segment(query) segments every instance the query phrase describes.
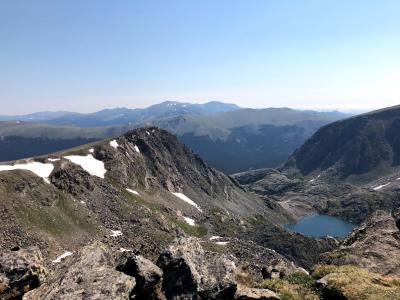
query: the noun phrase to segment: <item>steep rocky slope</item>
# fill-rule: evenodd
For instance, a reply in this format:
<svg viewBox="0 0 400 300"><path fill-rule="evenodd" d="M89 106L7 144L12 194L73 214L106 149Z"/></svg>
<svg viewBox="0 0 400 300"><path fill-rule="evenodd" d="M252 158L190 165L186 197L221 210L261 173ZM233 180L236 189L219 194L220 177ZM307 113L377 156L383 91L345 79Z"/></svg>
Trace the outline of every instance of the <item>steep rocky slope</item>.
<svg viewBox="0 0 400 300"><path fill-rule="evenodd" d="M400 142L398 134L400 130L400 106L395 106L335 122L325 126L320 129L296 151L292 155L285 164L285 168L297 168L303 175L318 174L331 178L344 179L354 182L367 182L372 181L380 177L397 171L400 161Z"/></svg>
<svg viewBox="0 0 400 300"><path fill-rule="evenodd" d="M108 141L90 145L45 157L34 159L39 167L50 166L54 168L46 181L33 173L25 170L4 171L0 172L0 189L3 227L1 243L3 247L9 247L19 243L28 244L36 239L44 243L61 245L70 243L76 244L96 236L106 236L110 240L115 240L111 235L112 230L122 231L124 235L115 239L126 243L137 238L143 242L146 238L159 239L169 241L181 231L180 225L189 232L206 233L208 227L212 233L213 214L220 214L228 219L250 218L253 214L261 214L272 221L277 222L286 220L284 214L268 208L262 199L247 194L224 174L209 167L188 149L178 142L177 138L164 131L152 127L131 132L109 143ZM191 226L184 221L190 218L197 225ZM96 175L96 168L104 168L102 173ZM29 164L29 160L17 164ZM137 230L144 231L138 236Z"/></svg>

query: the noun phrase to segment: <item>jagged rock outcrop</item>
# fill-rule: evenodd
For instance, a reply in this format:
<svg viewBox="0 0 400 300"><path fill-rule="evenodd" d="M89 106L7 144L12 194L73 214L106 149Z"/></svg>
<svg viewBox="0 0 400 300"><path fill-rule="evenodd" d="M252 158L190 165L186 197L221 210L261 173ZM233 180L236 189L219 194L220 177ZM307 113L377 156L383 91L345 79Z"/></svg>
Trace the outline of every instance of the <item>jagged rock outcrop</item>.
<svg viewBox="0 0 400 300"><path fill-rule="evenodd" d="M80 251L65 259L65 262L59 266L55 266L55 270L50 274L46 282L36 289L24 295L24 300L49 299L121 299L128 299L136 284L135 279L115 269L115 260L111 253L110 249L103 244L99 243L95 243L85 247Z"/></svg>
<svg viewBox="0 0 400 300"><path fill-rule="evenodd" d="M118 260L118 263L116 269L130 276L134 277L136 281L136 285L132 293L131 298L136 299L162 299L160 288L161 290L161 285L160 285L163 273L161 269L149 260L139 255L135 255L134 253L129 251L125 251Z"/></svg>
<svg viewBox="0 0 400 300"><path fill-rule="evenodd" d="M14 249L0 253L0 299L6 300L9 299L19 299L22 295L28 291L38 287L45 279L45 269L43 265L43 260L41 252L36 248L25 249L21 250L17 247Z"/></svg>
<svg viewBox="0 0 400 300"><path fill-rule="evenodd" d="M235 271L236 267L233 261L229 259L224 255L203 250L197 239L193 238L187 239L183 238L178 240L170 246L168 250L161 254L156 264L162 269L164 274L163 279L162 289L167 299L232 299L236 291Z"/></svg>
<svg viewBox="0 0 400 300"><path fill-rule="evenodd" d="M324 255L323 259L325 263L340 265L356 265L370 270L383 275L393 275L400 276L400 231L399 227L400 221L400 210L393 213L385 211L377 211L370 216L366 221L352 232L340 245L338 249Z"/></svg>
<svg viewBox="0 0 400 300"><path fill-rule="evenodd" d="M287 276L296 272L303 272L304 270L274 250L267 248L261 246L252 241L238 239L234 238L235 239L229 239L229 243L224 246L226 253L232 253L231 260L233 258L238 267L245 269L249 280L255 285L260 284L264 279L271 278L275 273L279 277Z"/></svg>

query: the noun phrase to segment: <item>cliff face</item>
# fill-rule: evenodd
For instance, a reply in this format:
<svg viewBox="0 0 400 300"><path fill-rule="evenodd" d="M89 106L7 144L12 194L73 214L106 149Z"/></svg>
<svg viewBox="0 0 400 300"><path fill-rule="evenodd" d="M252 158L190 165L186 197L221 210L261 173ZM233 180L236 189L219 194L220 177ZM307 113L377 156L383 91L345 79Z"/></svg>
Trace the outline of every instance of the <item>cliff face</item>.
<svg viewBox="0 0 400 300"><path fill-rule="evenodd" d="M393 107L361 115L332 123L321 128L297 150L293 154L286 163L284 168L296 168L304 175L308 175L314 173L323 173L331 178L342 179L358 182L368 182L390 173L398 167L400 163L400 140L398 134L400 127L400 106Z"/></svg>

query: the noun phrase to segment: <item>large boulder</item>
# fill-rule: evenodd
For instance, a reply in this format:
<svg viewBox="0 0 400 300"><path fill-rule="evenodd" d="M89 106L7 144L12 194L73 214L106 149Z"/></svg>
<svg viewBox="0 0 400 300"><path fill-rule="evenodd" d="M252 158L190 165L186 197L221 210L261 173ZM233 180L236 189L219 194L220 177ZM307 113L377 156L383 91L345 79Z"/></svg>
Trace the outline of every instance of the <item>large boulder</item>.
<svg viewBox="0 0 400 300"><path fill-rule="evenodd" d="M0 254L0 299L11 299L20 298L25 293L39 286L45 280L45 270L43 266L43 261L41 253L37 248L22 249L14 248L13 250L7 251Z"/></svg>
<svg viewBox="0 0 400 300"><path fill-rule="evenodd" d="M95 243L85 247L81 251L66 258L54 271L46 282L38 288L24 295L24 300L47 299L69 299L73 300L78 299L129 299L131 293L135 286L135 279L123 273L116 270L114 266L115 260L110 249L100 243Z"/></svg>
<svg viewBox="0 0 400 300"><path fill-rule="evenodd" d="M376 211L362 224L358 227L341 243L339 248L323 255L323 262L328 264L343 265L355 265L383 275L391 275L400 276L400 230L398 225L400 218L399 211L392 213L385 211Z"/></svg>
<svg viewBox="0 0 400 300"><path fill-rule="evenodd" d="M149 260L139 255L136 255L132 252L124 252L118 260L118 263L116 269L136 279L136 285L132 293L132 298L139 299L153 299L162 298L160 290L160 286L161 280L163 274L161 269Z"/></svg>
<svg viewBox="0 0 400 300"><path fill-rule="evenodd" d="M236 292L234 300L280 300L280 298L277 294L270 290L266 289L262 289L250 288L242 286L239 286Z"/></svg>
<svg viewBox="0 0 400 300"><path fill-rule="evenodd" d="M160 255L157 264L162 269L164 274L163 278L162 289L167 299L233 299L235 294L237 285L235 279L235 273L236 267L233 261L229 260L225 255L207 251L202 248L197 238L181 238L171 245L169 249Z"/></svg>

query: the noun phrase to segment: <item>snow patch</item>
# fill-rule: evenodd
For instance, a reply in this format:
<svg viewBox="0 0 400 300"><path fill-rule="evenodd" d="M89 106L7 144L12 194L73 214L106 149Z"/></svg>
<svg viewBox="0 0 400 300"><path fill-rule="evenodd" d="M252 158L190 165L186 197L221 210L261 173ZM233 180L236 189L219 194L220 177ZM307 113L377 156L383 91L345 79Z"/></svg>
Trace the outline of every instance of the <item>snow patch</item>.
<svg viewBox="0 0 400 300"><path fill-rule="evenodd" d="M133 252L133 250L127 249L121 247L119 250L121 252Z"/></svg>
<svg viewBox="0 0 400 300"><path fill-rule="evenodd" d="M55 263L59 263L64 259L67 257L72 255L74 253L72 252L68 251L66 252L60 256L56 258L56 259L51 262Z"/></svg>
<svg viewBox="0 0 400 300"><path fill-rule="evenodd" d="M102 178L104 178L106 171L105 167L103 162L94 158L90 153L89 155L85 156L79 156L75 155L69 156L65 156L64 158L69 160L73 163L79 165L92 176L96 176Z"/></svg>
<svg viewBox="0 0 400 300"><path fill-rule="evenodd" d="M212 236L208 239L211 241L221 239L221 237L219 236Z"/></svg>
<svg viewBox="0 0 400 300"><path fill-rule="evenodd" d="M117 141L115 140L113 140L109 142L110 146L116 149L117 149L119 145Z"/></svg>
<svg viewBox="0 0 400 300"><path fill-rule="evenodd" d="M119 230L111 230L112 234L111 233L111 237L115 237L122 236L122 232Z"/></svg>
<svg viewBox="0 0 400 300"><path fill-rule="evenodd" d="M182 193L173 193L174 195L187 203L195 207L201 212L202 212L202 209L193 201L185 195Z"/></svg>
<svg viewBox="0 0 400 300"><path fill-rule="evenodd" d="M60 159L58 158L48 158L48 161L53 162L60 161Z"/></svg>
<svg viewBox="0 0 400 300"><path fill-rule="evenodd" d="M376 191L381 189L389 185L390 185L391 182L389 182L389 183L377 186L378 187L373 188L375 191L376 189Z"/></svg>
<svg viewBox="0 0 400 300"><path fill-rule="evenodd" d="M131 193L136 195L140 195L139 194L137 191L130 189L127 188L126 190Z"/></svg>
<svg viewBox="0 0 400 300"><path fill-rule="evenodd" d="M146 130L146 134L150 136L150 133L147 131Z"/></svg>
<svg viewBox="0 0 400 300"><path fill-rule="evenodd" d="M222 241L220 242L216 242L215 244L219 245L224 246L230 243L226 241Z"/></svg>
<svg viewBox="0 0 400 300"><path fill-rule="evenodd" d="M94 149L92 148L88 150L90 153L94 153Z"/></svg>
<svg viewBox="0 0 400 300"><path fill-rule="evenodd" d="M183 217L186 223L192 226L195 226L196 225L194 220L188 217Z"/></svg>
<svg viewBox="0 0 400 300"><path fill-rule="evenodd" d="M140 150L137 145L134 145L134 150L138 153L140 153Z"/></svg>
<svg viewBox="0 0 400 300"><path fill-rule="evenodd" d="M320 178L321 174L319 174L316 178L312 178L309 182L314 182L316 179Z"/></svg>
<svg viewBox="0 0 400 300"><path fill-rule="evenodd" d="M34 162L30 162L25 164L7 165L0 165L0 171L22 170L26 170L30 171L34 173L38 176L42 178L43 178L46 183L50 183L48 179L54 168L53 164L47 163Z"/></svg>

